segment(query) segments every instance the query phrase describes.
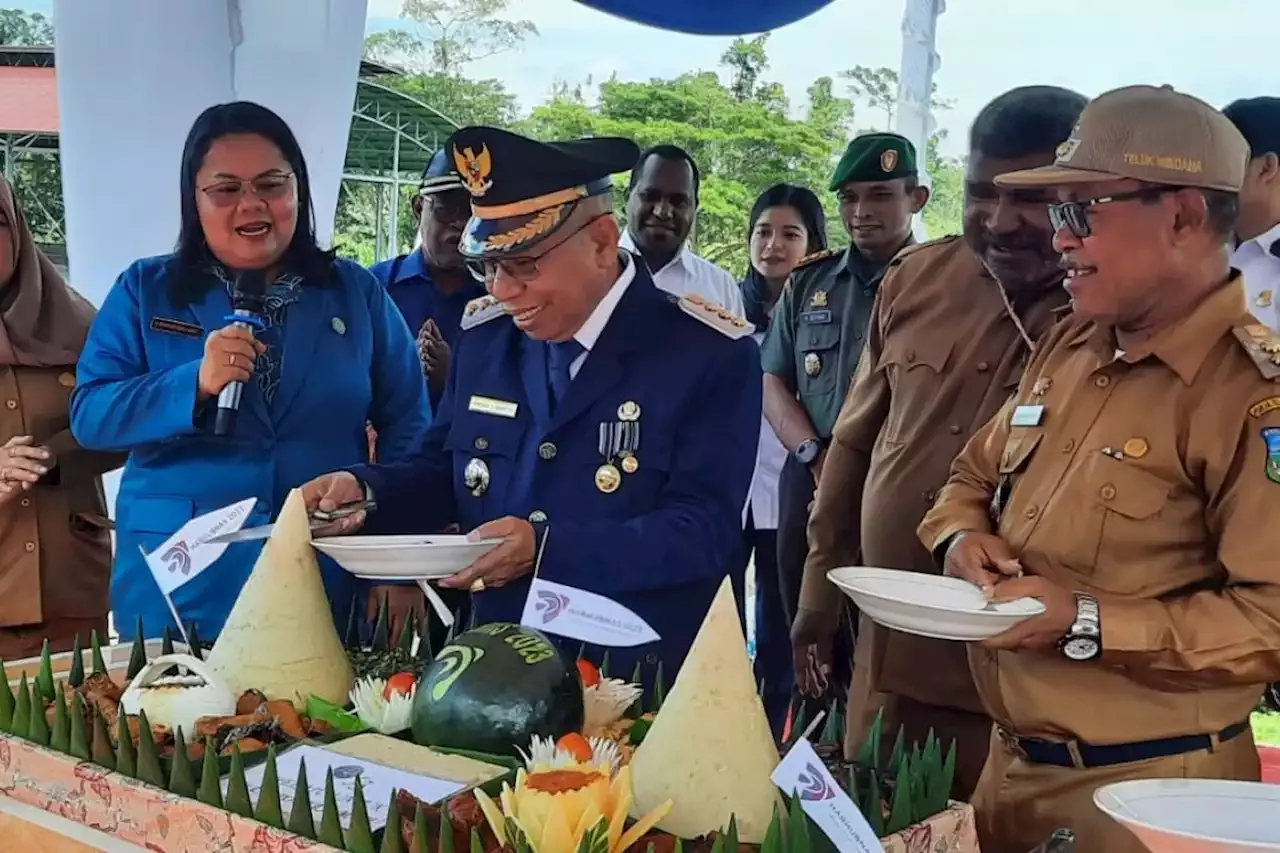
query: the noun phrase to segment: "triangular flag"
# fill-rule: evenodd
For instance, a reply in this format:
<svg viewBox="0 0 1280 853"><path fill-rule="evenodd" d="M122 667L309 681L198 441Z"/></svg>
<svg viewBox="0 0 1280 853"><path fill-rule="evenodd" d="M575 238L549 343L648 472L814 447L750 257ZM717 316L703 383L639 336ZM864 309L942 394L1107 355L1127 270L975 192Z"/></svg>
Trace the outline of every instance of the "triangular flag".
<svg viewBox="0 0 1280 853"><path fill-rule="evenodd" d="M257 502L257 498L249 498L192 519L185 524L159 547L144 557L161 590L166 596L193 579L220 557L228 547L227 543L205 544L213 537L241 530Z"/></svg>
<svg viewBox="0 0 1280 853"><path fill-rule="evenodd" d="M577 588L549 581L535 575L530 585L521 620L522 625L595 645L610 647L630 647L656 642L660 637L648 623L628 608L604 596Z"/></svg>

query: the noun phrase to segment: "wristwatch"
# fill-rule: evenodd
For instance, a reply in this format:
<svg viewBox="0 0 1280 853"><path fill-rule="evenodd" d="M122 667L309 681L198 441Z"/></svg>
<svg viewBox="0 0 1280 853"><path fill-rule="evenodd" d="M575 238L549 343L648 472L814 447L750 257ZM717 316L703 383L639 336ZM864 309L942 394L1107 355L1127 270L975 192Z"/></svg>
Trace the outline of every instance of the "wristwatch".
<svg viewBox="0 0 1280 853"><path fill-rule="evenodd" d="M1070 660L1081 662L1093 660L1100 656L1101 650L1100 608L1097 600L1089 594L1079 592L1075 593L1077 605L1076 619L1063 639L1061 645L1062 654Z"/></svg>
<svg viewBox="0 0 1280 853"><path fill-rule="evenodd" d="M800 443L792 454L802 465L810 466L817 458L821 452L822 448L821 442L815 438L810 438Z"/></svg>

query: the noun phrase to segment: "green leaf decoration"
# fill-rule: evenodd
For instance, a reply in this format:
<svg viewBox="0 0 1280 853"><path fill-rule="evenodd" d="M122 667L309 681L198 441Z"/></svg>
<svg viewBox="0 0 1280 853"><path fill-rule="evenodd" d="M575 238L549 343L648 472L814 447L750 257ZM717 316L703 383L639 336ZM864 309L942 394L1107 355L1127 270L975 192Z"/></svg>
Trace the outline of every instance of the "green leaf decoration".
<svg viewBox="0 0 1280 853"><path fill-rule="evenodd" d="M254 817L257 821L277 829L284 829L284 823L280 794L277 762L274 744L269 744L264 772L257 805L254 811Z"/></svg>
<svg viewBox="0 0 1280 853"><path fill-rule="evenodd" d="M656 853L656 849L654 844L652 841L647 844L646 849L646 853Z"/></svg>
<svg viewBox="0 0 1280 853"><path fill-rule="evenodd" d="M28 740L41 746L46 747L50 745L50 731L43 701L37 701L31 710L28 728L25 736Z"/></svg>
<svg viewBox="0 0 1280 853"><path fill-rule="evenodd" d="M350 651L359 650L361 646L360 625L360 601L358 597L353 597L349 611L346 629L343 639L343 646Z"/></svg>
<svg viewBox="0 0 1280 853"><path fill-rule="evenodd" d="M912 789L911 768L905 766L899 770L892 798L890 814L881 836L889 835L899 832L914 823L915 811L912 800Z"/></svg>
<svg viewBox="0 0 1280 853"><path fill-rule="evenodd" d="M881 745L884 711L882 706L877 713L860 750L856 760L859 764L879 770L881 766Z"/></svg>
<svg viewBox="0 0 1280 853"><path fill-rule="evenodd" d="M438 838L439 842L438 853L454 853L455 849L454 835L450 821L447 817L448 811L448 801L441 805L441 820ZM515 843L512 839L508 820L505 826L509 846L515 847Z"/></svg>
<svg viewBox="0 0 1280 853"><path fill-rule="evenodd" d="M635 720L639 719L644 713L644 695L643 691L632 704L624 711L624 716L630 719ZM631 684L639 685L643 684L641 661L637 660L632 672L630 680Z"/></svg>
<svg viewBox="0 0 1280 853"><path fill-rule="evenodd" d="M243 761L238 745L233 744L232 748L228 786L224 804L225 810L249 819L253 818L253 809L247 783Z"/></svg>
<svg viewBox="0 0 1280 853"><path fill-rule="evenodd" d="M474 827L472 827L470 835L470 853L484 853L484 849L478 830Z"/></svg>
<svg viewBox="0 0 1280 853"><path fill-rule="evenodd" d="M878 774L873 773L870 778L870 782L866 794L862 809L864 816L878 838L882 838L886 835L885 828L885 818L883 808L884 803L880 780Z"/></svg>
<svg viewBox="0 0 1280 853"><path fill-rule="evenodd" d="M20 680L17 693L15 708L8 731L15 736L25 739L29 731L32 697L25 673Z"/></svg>
<svg viewBox="0 0 1280 853"><path fill-rule="evenodd" d="M727 849L735 853L739 848L738 830L736 822L736 815L731 815L729 824L725 834Z"/></svg>
<svg viewBox="0 0 1280 853"><path fill-rule="evenodd" d="M725 836L721 834L717 833L713 842L710 853L725 853L726 849Z"/></svg>
<svg viewBox="0 0 1280 853"><path fill-rule="evenodd" d="M91 753L91 760L100 766L112 771L116 770L116 759L114 747L112 743L106 718L103 714L95 708L93 714Z"/></svg>
<svg viewBox="0 0 1280 853"><path fill-rule="evenodd" d="M46 638L43 643L41 654L41 665L35 683L36 692L32 699L39 700L33 703L33 707L43 707L44 701L53 701L55 689L50 643Z"/></svg>
<svg viewBox="0 0 1280 853"><path fill-rule="evenodd" d="M435 655L430 636L430 611L429 608L421 621L418 633L419 641L417 653L417 659L424 663L434 660Z"/></svg>
<svg viewBox="0 0 1280 853"><path fill-rule="evenodd" d="M932 810L930 816L944 810L950 801L951 793L955 777L957 757L957 745L954 738L951 742L930 799Z"/></svg>
<svg viewBox="0 0 1280 853"><path fill-rule="evenodd" d="M138 617L136 632L127 671L126 678L131 681L145 666L147 662L144 631L142 618Z"/></svg>
<svg viewBox="0 0 1280 853"><path fill-rule="evenodd" d="M300 759L299 768L290 815L286 827L290 833L314 840L316 835L316 830L310 801L305 759Z"/></svg>
<svg viewBox="0 0 1280 853"><path fill-rule="evenodd" d="M184 736L180 726L175 732L174 753L171 764L168 790L174 794L190 799L196 799L197 789Z"/></svg>
<svg viewBox="0 0 1280 853"><path fill-rule="evenodd" d="M576 656L574 660L577 661L586 659L586 646L585 642L580 642L579 648Z"/></svg>
<svg viewBox="0 0 1280 853"><path fill-rule="evenodd" d="M131 778L137 778L137 756L126 714L119 712L117 723L116 771Z"/></svg>
<svg viewBox="0 0 1280 853"><path fill-rule="evenodd" d="M344 836L345 850L349 853L376 853L367 811L367 807L363 791L363 786L360 775L354 778L354 793L350 824Z"/></svg>
<svg viewBox="0 0 1280 853"><path fill-rule="evenodd" d="M333 773L330 766L326 775L325 792L320 825L317 840L321 843L337 849L342 849L344 845L343 831L341 826L334 785Z"/></svg>
<svg viewBox="0 0 1280 853"><path fill-rule="evenodd" d="M810 850L811 844L808 822L802 808L800 798L793 794L790 798L788 814L787 831L787 842L786 849L792 853L799 853Z"/></svg>
<svg viewBox="0 0 1280 853"><path fill-rule="evenodd" d="M381 843L378 853L405 853L404 848L401 822L395 788L393 788L386 816L386 821ZM413 632L407 625L403 634L411 637Z"/></svg>
<svg viewBox="0 0 1280 853"><path fill-rule="evenodd" d="M672 853L683 853L683 840L677 837Z"/></svg>
<svg viewBox="0 0 1280 853"><path fill-rule="evenodd" d="M213 736L208 736L205 740L205 751L202 763L200 784L196 798L201 802L220 810L224 809L221 785L221 777L219 757L216 751Z"/></svg>
<svg viewBox="0 0 1280 853"><path fill-rule="evenodd" d="M585 831L579 843L576 853L610 853L608 831L608 821L602 816L597 822Z"/></svg>
<svg viewBox="0 0 1280 853"><path fill-rule="evenodd" d="M159 757L159 751L153 737L150 724L144 711L140 710L138 715L139 723L139 740L137 754L137 779L160 788L165 788L165 780ZM74 728L75 720L73 717L73 734L72 743L74 752L75 745Z"/></svg>
<svg viewBox="0 0 1280 853"><path fill-rule="evenodd" d="M109 671L104 658L100 638L95 628L91 634L91 644L92 674L96 674L108 675Z"/></svg>
<svg viewBox="0 0 1280 853"><path fill-rule="evenodd" d="M190 646L190 654L198 660L204 660L204 652L201 639L198 634L198 626L196 621L187 622L186 631Z"/></svg>
<svg viewBox="0 0 1280 853"><path fill-rule="evenodd" d="M905 751L905 727L900 725L898 729L891 755L886 769L891 774L896 774L904 759Z"/></svg>
<svg viewBox="0 0 1280 853"><path fill-rule="evenodd" d="M833 699L828 708L819 742L825 744L843 742L843 733L842 729L843 715L839 712L838 702Z"/></svg>
<svg viewBox="0 0 1280 853"><path fill-rule="evenodd" d="M0 730L11 732L16 703L14 695L9 685L9 681L2 662L0 662Z"/></svg>
<svg viewBox="0 0 1280 853"><path fill-rule="evenodd" d="M761 853L786 853L784 838L783 821L782 813L775 802L773 815L761 845Z"/></svg>
<svg viewBox="0 0 1280 853"><path fill-rule="evenodd" d="M68 709L70 715L69 736L69 753L74 757L81 760L88 761L92 759L91 747L85 721L86 710L79 693L73 693L71 704Z"/></svg>
<svg viewBox="0 0 1280 853"><path fill-rule="evenodd" d="M504 821L504 830L508 845L516 853L533 853L533 847L528 837L521 826L511 817L506 817Z"/></svg>
<svg viewBox="0 0 1280 853"><path fill-rule="evenodd" d="M66 700L64 692L59 691L54 701L54 722L51 730L49 746L56 751L67 754L70 748L70 722Z"/></svg>
<svg viewBox="0 0 1280 853"><path fill-rule="evenodd" d="M84 670L83 653L83 649L79 633L77 633L74 638L71 662L68 675L68 683L73 688L79 688L83 683L85 675Z"/></svg>
<svg viewBox="0 0 1280 853"><path fill-rule="evenodd" d="M378 606L377 617L375 624L372 642L372 651L377 652L387 652L390 648L389 601L389 596L384 594Z"/></svg>
<svg viewBox="0 0 1280 853"><path fill-rule="evenodd" d="M664 681L663 664L661 660L659 660L656 667L650 710L655 713L659 711L665 699L665 694L666 690Z"/></svg>
<svg viewBox="0 0 1280 853"><path fill-rule="evenodd" d="M609 651L606 649L601 660L599 671L601 678L608 678L610 669L610 660Z"/></svg>
<svg viewBox="0 0 1280 853"><path fill-rule="evenodd" d="M407 616L405 622L401 627L399 643L399 648L407 658L411 658L413 650L413 641L415 633L414 628Z"/></svg>
<svg viewBox="0 0 1280 853"><path fill-rule="evenodd" d="M162 637L161 656L174 654L174 650L173 639L170 627L166 624L163 631Z"/></svg>
<svg viewBox="0 0 1280 853"><path fill-rule="evenodd" d="M426 812L423 804L420 800L416 805L413 826L412 840L409 853L429 853L429 827Z"/></svg>
<svg viewBox="0 0 1280 853"><path fill-rule="evenodd" d="M628 740L632 745L639 746L643 741L652 725L652 721L648 719L636 719L628 731Z"/></svg>

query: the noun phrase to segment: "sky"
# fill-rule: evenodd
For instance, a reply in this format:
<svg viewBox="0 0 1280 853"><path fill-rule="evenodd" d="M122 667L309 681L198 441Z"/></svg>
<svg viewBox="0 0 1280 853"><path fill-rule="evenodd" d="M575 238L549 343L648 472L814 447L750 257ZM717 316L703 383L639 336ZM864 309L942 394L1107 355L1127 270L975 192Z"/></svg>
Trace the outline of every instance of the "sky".
<svg viewBox="0 0 1280 853"><path fill-rule="evenodd" d="M1170 84L1221 107L1234 98L1263 94L1280 95L1280 65L1265 59L1280 47L1280 21L1274 13L1275 0L1075 0L1065 3L1042 0L950 0L939 22L938 48L942 64L936 76L940 97L956 100L955 108L937 117L939 125L949 131L948 153L961 153L971 119L985 103L1009 86L1036 83L1066 86L1091 96L1113 87L1135 83ZM655 30L588 9L571 0L511 0L516 15L533 22L540 32L520 49L475 63L467 72L472 76L501 79L526 111L544 99L557 81L574 83L618 77L629 81L672 76L692 69L713 70L732 39L683 35ZM899 66L903 0L835 0L828 7L806 19L774 32L768 46L771 63L765 78L782 83L795 103L803 103L805 89L813 79L857 65ZM368 0L368 32L396 26L402 0ZM49 13L53 0L0 0L0 5Z"/></svg>

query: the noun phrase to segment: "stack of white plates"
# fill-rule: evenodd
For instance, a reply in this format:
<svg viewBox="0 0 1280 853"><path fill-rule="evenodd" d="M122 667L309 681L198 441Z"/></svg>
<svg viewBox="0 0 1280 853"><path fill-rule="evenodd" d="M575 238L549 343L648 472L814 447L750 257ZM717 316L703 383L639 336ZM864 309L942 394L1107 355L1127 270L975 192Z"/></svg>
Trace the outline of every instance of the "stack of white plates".
<svg viewBox="0 0 1280 853"><path fill-rule="evenodd" d="M471 541L464 535L402 536L362 536L357 535L314 539L313 547L332 558L344 569L357 577L374 580L420 580L448 577L466 568L482 555L500 543L501 539Z"/></svg>
<svg viewBox="0 0 1280 853"><path fill-rule="evenodd" d="M877 623L896 630L931 638L969 642L983 640L1003 632L1024 620L1045 612L1044 605L1036 599L1026 598L995 604L988 602L979 588L961 579L899 570L867 567L847 567L828 571L828 578L854 601L861 612Z"/></svg>
<svg viewBox="0 0 1280 853"><path fill-rule="evenodd" d="M1220 780L1165 779L1128 781L1104 786L1094 793L1094 802L1098 808L1133 832L1152 853L1258 853L1262 851L1280 851L1280 785Z"/></svg>

